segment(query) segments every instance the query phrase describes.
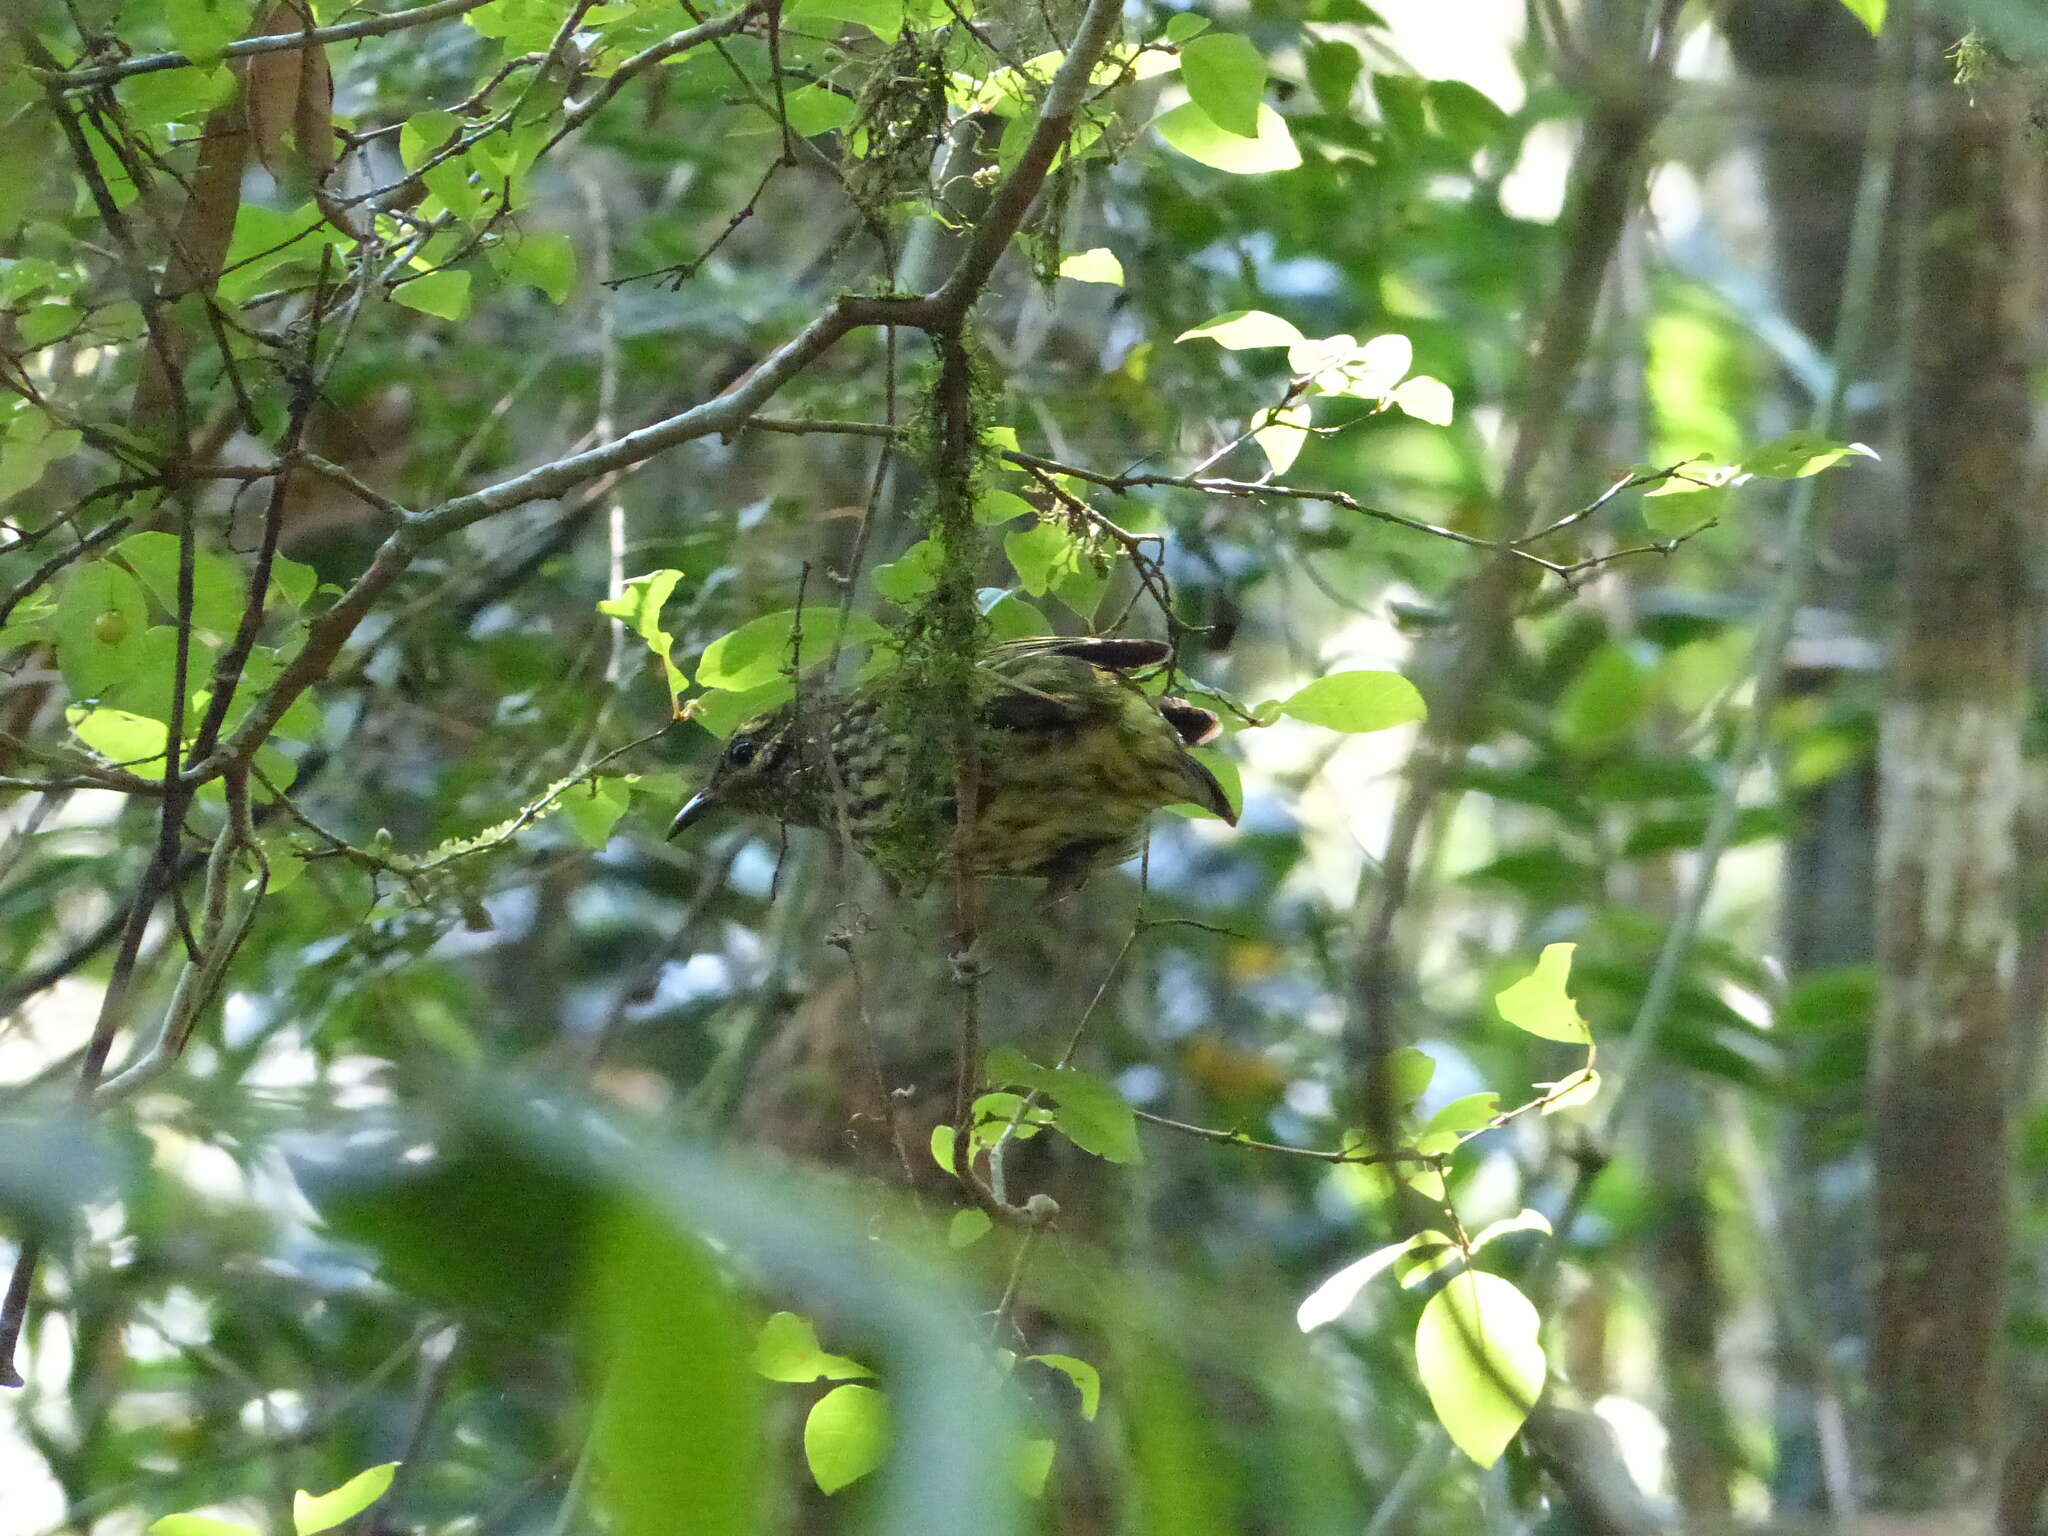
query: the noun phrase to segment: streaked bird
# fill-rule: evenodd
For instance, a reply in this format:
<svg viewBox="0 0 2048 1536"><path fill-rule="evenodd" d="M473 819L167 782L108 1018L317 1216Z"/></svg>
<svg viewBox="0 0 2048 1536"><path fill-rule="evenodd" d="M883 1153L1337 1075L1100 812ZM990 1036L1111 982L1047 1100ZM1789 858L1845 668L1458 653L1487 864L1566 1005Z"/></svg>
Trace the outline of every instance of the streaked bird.
<svg viewBox="0 0 2048 1536"><path fill-rule="evenodd" d="M1171 649L1157 641L1093 636L1018 640L989 648L974 668L977 776L968 863L977 873L1044 878L1053 897L1075 889L1094 871L1135 855L1152 811L1189 801L1235 825L1236 816L1217 777L1188 751L1218 735L1217 715L1177 698L1150 696L1130 674L1163 665ZM775 711L747 721L732 735L703 789L684 806L669 829L672 838L718 807L767 816L787 825L842 829L853 846L876 859L895 885L915 890L952 862L958 817L948 763L943 764L936 806L906 805L919 751L926 760L946 730L942 714L884 678L839 694L804 693Z"/></svg>

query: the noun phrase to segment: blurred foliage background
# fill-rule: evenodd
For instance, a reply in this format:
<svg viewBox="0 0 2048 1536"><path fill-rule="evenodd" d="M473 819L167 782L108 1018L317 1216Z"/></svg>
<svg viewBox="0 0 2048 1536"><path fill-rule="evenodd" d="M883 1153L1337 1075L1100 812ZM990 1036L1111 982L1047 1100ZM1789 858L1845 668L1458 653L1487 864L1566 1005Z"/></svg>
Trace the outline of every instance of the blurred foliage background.
<svg viewBox="0 0 2048 1536"><path fill-rule="evenodd" d="M295 1498L395 1462L353 1531L1399 1532L1720 1529L1932 1508L1964 1529L2036 1530L2048 1333L2039 1268L2041 930L2028 571L2040 241L2039 19L2028 7L1829 0L1152 3L997 0L446 0L411 11L330 0L16 0L0 58L0 1249L14 1269L0 1333L0 1533L133 1532L176 1512L286 1531ZM731 818L662 837L740 717L788 696L793 612L809 659L917 625L957 553L995 636L1115 628L1175 642L1174 688L1218 710L1242 821L1161 814L1146 857L1058 904L993 881L966 961L949 892L899 899L830 837ZM1482 1306L1490 1366L1418 1367L1418 1322L1467 1259L1541 1318L1535 1415ZM978 545L939 527L935 334L973 348ZM1550 1030L1515 1029L1495 997L1557 956ZM977 1195L950 1172L962 1101L989 1092L978 1156ZM1557 1103L1588 1057L1564 1015L1586 1020L1603 1077ZM1098 57L1054 121L1069 46Z"/></svg>

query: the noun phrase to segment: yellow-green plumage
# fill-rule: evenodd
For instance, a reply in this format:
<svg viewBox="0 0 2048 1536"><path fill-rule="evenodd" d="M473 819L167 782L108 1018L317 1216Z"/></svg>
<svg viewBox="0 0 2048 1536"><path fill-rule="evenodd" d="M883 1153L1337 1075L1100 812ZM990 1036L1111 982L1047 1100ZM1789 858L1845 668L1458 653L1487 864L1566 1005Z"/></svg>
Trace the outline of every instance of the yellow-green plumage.
<svg viewBox="0 0 2048 1536"><path fill-rule="evenodd" d="M1187 749L1215 734L1216 716L1181 701L1148 696L1127 673L1164 662L1169 652L1155 641L1085 637L1020 641L990 649L976 666L975 807L967 850L969 865L978 873L1043 877L1058 891L1075 887L1094 869L1134 855L1151 812L1167 804L1193 801L1234 823L1235 816L1218 781ZM804 696L742 726L729 743L705 788L676 819L678 831L718 804L770 816L786 824L838 828L901 882L914 885L951 862L958 808L949 792L921 818L905 799L915 760L948 734L943 713L883 681L842 695ZM905 836L929 846L902 847Z"/></svg>

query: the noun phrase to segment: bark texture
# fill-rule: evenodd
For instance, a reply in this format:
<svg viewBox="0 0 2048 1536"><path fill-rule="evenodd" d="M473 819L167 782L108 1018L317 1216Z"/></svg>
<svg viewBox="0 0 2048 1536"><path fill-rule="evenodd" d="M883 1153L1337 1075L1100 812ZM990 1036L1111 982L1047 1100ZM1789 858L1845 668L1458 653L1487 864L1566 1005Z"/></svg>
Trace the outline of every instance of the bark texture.
<svg viewBox="0 0 2048 1536"><path fill-rule="evenodd" d="M2034 362L2037 157L2021 145L2007 104L1983 97L1973 110L1959 102L1908 142L1915 166L1919 319L1906 406L1910 482L1897 647L1881 728L1880 949L1884 997L1873 1051L1871 1104L1875 1202L1870 1444L1871 1503L1882 1512L1945 1511L1962 1523L1991 1504L1999 1426L1999 1355L2009 1258L2011 1041L2016 946L2015 853L2030 595L2027 570L2038 489L2029 470L2028 370Z"/></svg>

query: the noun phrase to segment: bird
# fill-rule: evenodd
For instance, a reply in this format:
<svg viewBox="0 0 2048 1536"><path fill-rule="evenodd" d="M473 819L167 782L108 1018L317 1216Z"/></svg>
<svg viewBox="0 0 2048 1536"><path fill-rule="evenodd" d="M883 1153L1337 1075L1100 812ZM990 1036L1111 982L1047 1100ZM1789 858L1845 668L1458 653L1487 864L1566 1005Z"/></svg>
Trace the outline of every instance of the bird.
<svg viewBox="0 0 2048 1536"><path fill-rule="evenodd" d="M1171 647L1150 639L1092 636L1017 639L986 647L975 664L974 814L965 852L968 869L977 874L1044 879L1048 901L1072 893L1095 871L1135 856L1153 810L1190 801L1235 826L1237 815L1216 775L1189 751L1220 734L1219 716L1184 700L1147 694L1132 675L1166 663ZM943 737L938 701L891 695L887 677L840 692L807 693L739 725L703 785L677 814L667 835L673 839L719 808L763 815L787 825L841 830L853 846L876 862L893 890L912 895L954 860L958 812L949 762L936 779L938 804L920 819L903 805L916 754Z"/></svg>

